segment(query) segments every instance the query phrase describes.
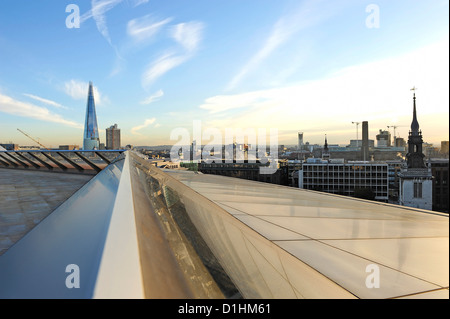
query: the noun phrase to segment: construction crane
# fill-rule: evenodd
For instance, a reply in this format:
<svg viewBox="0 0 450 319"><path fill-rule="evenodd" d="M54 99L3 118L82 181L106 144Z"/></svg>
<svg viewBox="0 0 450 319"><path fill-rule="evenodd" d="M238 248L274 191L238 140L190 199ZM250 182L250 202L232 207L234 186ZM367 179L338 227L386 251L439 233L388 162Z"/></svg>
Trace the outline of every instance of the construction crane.
<svg viewBox="0 0 450 319"><path fill-rule="evenodd" d="M51 150L49 149L38 141L33 138L26 133L21 130L17 128L17 130L32 140L47 150Z"/></svg>
<svg viewBox="0 0 450 319"><path fill-rule="evenodd" d="M356 136L356 146L357 148L359 143L358 142L359 137L358 130L358 126L362 123L358 122L352 122L352 124L356 124L356 133L357 131Z"/></svg>

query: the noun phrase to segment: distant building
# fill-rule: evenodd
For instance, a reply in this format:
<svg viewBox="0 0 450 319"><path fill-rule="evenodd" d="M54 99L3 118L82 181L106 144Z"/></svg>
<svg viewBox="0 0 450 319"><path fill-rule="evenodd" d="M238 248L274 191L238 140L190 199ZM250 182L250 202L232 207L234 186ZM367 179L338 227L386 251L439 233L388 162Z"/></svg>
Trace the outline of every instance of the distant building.
<svg viewBox="0 0 450 319"><path fill-rule="evenodd" d="M368 121L364 121L363 123L362 121L362 137L361 156L361 160L364 161L368 161L369 159L369 150L370 146L369 139L368 125Z"/></svg>
<svg viewBox="0 0 450 319"><path fill-rule="evenodd" d="M86 114L84 135L83 144L83 149L86 150L94 150L94 149L98 150L100 142L97 121L95 106L94 94L93 85L90 81L89 85L87 105Z"/></svg>
<svg viewBox="0 0 450 319"><path fill-rule="evenodd" d="M431 159L430 162L433 179L433 187L432 194L433 198L432 203L432 210L442 212L449 213L449 159Z"/></svg>
<svg viewBox="0 0 450 319"><path fill-rule="evenodd" d="M6 150L10 151L14 151L19 150L19 146L18 144L14 144L10 143L8 144L0 144L0 146L4 148Z"/></svg>
<svg viewBox="0 0 450 319"><path fill-rule="evenodd" d="M389 202L391 203L398 204L399 200L399 175L402 169L404 169L405 163L403 160L389 160L385 162L388 164L389 186Z"/></svg>
<svg viewBox="0 0 450 319"><path fill-rule="evenodd" d="M298 145L297 150L301 151L303 148L303 132L298 132Z"/></svg>
<svg viewBox="0 0 450 319"><path fill-rule="evenodd" d="M449 141L441 141L441 151L440 149L441 154L447 154L447 158L448 157L449 151Z"/></svg>
<svg viewBox="0 0 450 319"><path fill-rule="evenodd" d="M59 150L79 150L79 145L60 145L59 148Z"/></svg>
<svg viewBox="0 0 450 319"><path fill-rule="evenodd" d="M416 105L416 97L414 92L413 103L413 119L411 125L411 129L409 133L408 144L408 152L406 155L407 167L400 172L399 203L401 205L423 209L432 210L433 191L431 167L427 167L424 160L425 155L423 153L423 140L422 135L417 118Z"/></svg>
<svg viewBox="0 0 450 319"><path fill-rule="evenodd" d="M245 162L243 163L207 163L203 162L198 164L198 171L204 174L209 174L226 176L263 182L288 186L289 184L289 175L288 170L289 170L287 161L279 161L277 165L278 168L274 174L260 174L260 168L264 166L268 166L268 164L261 164L260 162L252 163ZM184 162L182 167L188 167Z"/></svg>
<svg viewBox="0 0 450 319"><path fill-rule="evenodd" d="M362 140L358 140L352 139L351 138L350 143L347 147L348 148L355 148L360 149L362 144ZM368 143L369 148L373 148L375 145L374 140L369 138Z"/></svg>
<svg viewBox="0 0 450 319"><path fill-rule="evenodd" d="M388 165L384 163L366 162L358 161L346 163L342 160L334 162L333 160L327 161L319 159L309 159L302 165L302 169L299 173L299 187L305 189L320 191L348 196L353 196L358 197L363 192L372 194L372 199L380 201L387 202L389 193Z"/></svg>
<svg viewBox="0 0 450 319"><path fill-rule="evenodd" d="M106 129L106 149L111 150L116 150L120 149L121 145L121 134L117 124L116 124Z"/></svg>
<svg viewBox="0 0 450 319"><path fill-rule="evenodd" d="M376 135L377 145L377 147L391 147L391 133L388 131L384 130L384 131L380 129L378 135Z"/></svg>
<svg viewBox="0 0 450 319"><path fill-rule="evenodd" d="M399 147L403 148L406 147L406 143L405 139L400 137L396 137L395 139L395 143L394 147Z"/></svg>

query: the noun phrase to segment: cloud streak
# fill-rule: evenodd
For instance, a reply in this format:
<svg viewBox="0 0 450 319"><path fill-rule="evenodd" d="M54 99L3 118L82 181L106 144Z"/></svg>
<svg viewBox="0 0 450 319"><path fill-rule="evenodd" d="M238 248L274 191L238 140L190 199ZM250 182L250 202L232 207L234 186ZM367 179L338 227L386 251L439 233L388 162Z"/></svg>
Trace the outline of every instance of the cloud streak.
<svg viewBox="0 0 450 319"><path fill-rule="evenodd" d="M152 103L158 100L162 97L164 96L164 94L163 90L159 90L150 96L145 99L146 100L141 101L141 104L147 105Z"/></svg>
<svg viewBox="0 0 450 319"><path fill-rule="evenodd" d="M183 49L181 52L174 50L167 52L154 61L147 67L142 76L142 83L143 87L149 87L159 78L169 71L191 59L195 54L202 39L204 26L201 22L194 21L192 22L178 24L172 27L170 32L171 36Z"/></svg>
<svg viewBox="0 0 450 319"><path fill-rule="evenodd" d="M442 119L448 119L448 39L396 57L347 67L331 74L327 77L317 80L299 83L283 87L253 91L238 94L218 95L207 98L199 108L207 111L206 125L219 128L232 127L249 127L249 119L260 127L279 126L280 132L288 130L294 132L300 129L310 133L319 130L321 137L326 133L337 135L343 131L351 130L351 121L369 121L371 129L376 130L398 122L405 128L401 136L407 136L407 130L412 118L412 97L410 88L416 85L419 89L417 107L418 114L423 120L419 120L421 127L431 141L439 135L438 130L448 130L448 120L438 124L424 120L432 114L442 114ZM323 127L318 126L317 118L322 123L330 123ZM364 118L361 118L361 109L364 109ZM330 127L336 127L332 132Z"/></svg>
<svg viewBox="0 0 450 319"><path fill-rule="evenodd" d="M83 128L82 124L81 124L65 119L61 116L48 110L47 108L37 106L33 104L20 101L5 95L0 94L0 111L8 114L49 122L61 124L79 129Z"/></svg>
<svg viewBox="0 0 450 319"><path fill-rule="evenodd" d="M40 102L54 107L64 109L68 109L68 108L54 101L50 100L34 95L26 93L23 93L23 95Z"/></svg>
<svg viewBox="0 0 450 319"><path fill-rule="evenodd" d="M134 19L129 21L127 25L127 34L135 40L141 42L150 38L157 34L163 27L172 21L172 18L167 18L162 20L156 21L151 15L147 15L140 18Z"/></svg>
<svg viewBox="0 0 450 319"><path fill-rule="evenodd" d="M139 131L155 123L156 122L156 118L152 118L150 119L146 119L144 123L144 124L134 127L131 129L131 133L135 135L143 135L137 131Z"/></svg>
<svg viewBox="0 0 450 319"><path fill-rule="evenodd" d="M324 11L322 6L317 5L322 1L313 0L303 2L300 7L279 19L274 25L270 33L262 46L231 80L226 87L226 91L233 90L248 74L257 69L260 64L264 62L273 52L286 43L296 34L301 31L316 24L332 14L328 11Z"/></svg>

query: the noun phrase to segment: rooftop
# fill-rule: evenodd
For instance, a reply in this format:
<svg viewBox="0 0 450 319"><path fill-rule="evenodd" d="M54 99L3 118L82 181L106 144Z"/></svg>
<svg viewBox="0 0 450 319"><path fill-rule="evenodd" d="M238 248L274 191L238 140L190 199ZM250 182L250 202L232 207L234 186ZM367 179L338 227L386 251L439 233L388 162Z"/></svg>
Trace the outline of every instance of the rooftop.
<svg viewBox="0 0 450 319"><path fill-rule="evenodd" d="M330 194L220 176L184 171L158 169L129 150L82 187L85 180L70 181L66 175L21 171L15 179L18 183L46 177L56 179L30 183L30 194L40 187L41 191L32 196L39 207L46 198L56 198L57 191L72 183L73 188L59 198L59 202L79 187L78 191L61 205L55 200L53 214L43 213L39 218L48 216L0 256L0 298L232 298L237 294L245 298L299 298L316 299L335 298L360 299L397 298L449 298L449 218L445 214ZM70 264L78 265L82 272L80 289L67 289L63 283L66 279L65 267ZM7 215L17 224L32 227L39 220L32 220L33 208L12 207L10 213L16 211L21 222L14 221L14 214ZM367 281L377 268L380 286L374 287ZM23 201L27 202L28 194L23 194ZM86 176L70 175L74 177L90 178ZM14 197L14 191L7 196Z"/></svg>
<svg viewBox="0 0 450 319"><path fill-rule="evenodd" d="M0 256L11 246L70 197L87 182L94 176L91 175L57 173L33 171L29 171L14 169L0 169Z"/></svg>

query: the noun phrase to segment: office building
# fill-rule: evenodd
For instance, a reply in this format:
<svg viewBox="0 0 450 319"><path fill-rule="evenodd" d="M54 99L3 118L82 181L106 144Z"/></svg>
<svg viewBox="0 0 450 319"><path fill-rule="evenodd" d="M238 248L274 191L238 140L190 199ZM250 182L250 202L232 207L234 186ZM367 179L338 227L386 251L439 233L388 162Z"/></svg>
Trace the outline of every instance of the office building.
<svg viewBox="0 0 450 319"><path fill-rule="evenodd" d="M121 143L121 134L117 124L114 125L106 129L106 149L111 150L116 150L120 149Z"/></svg>
<svg viewBox="0 0 450 319"><path fill-rule="evenodd" d="M89 86L87 104L86 113L85 128L84 132L83 149L86 150L98 150L100 142L98 129L96 112L95 107L94 93L92 81L91 83L90 81Z"/></svg>
<svg viewBox="0 0 450 319"><path fill-rule="evenodd" d="M362 192L372 194L371 199L386 202L388 201L389 189L388 166L386 163L365 162L359 161L344 163L343 160L329 161L318 159L308 159L306 163L303 163L301 172L299 170L299 187L305 189L320 191L348 196L354 196L358 197Z"/></svg>

